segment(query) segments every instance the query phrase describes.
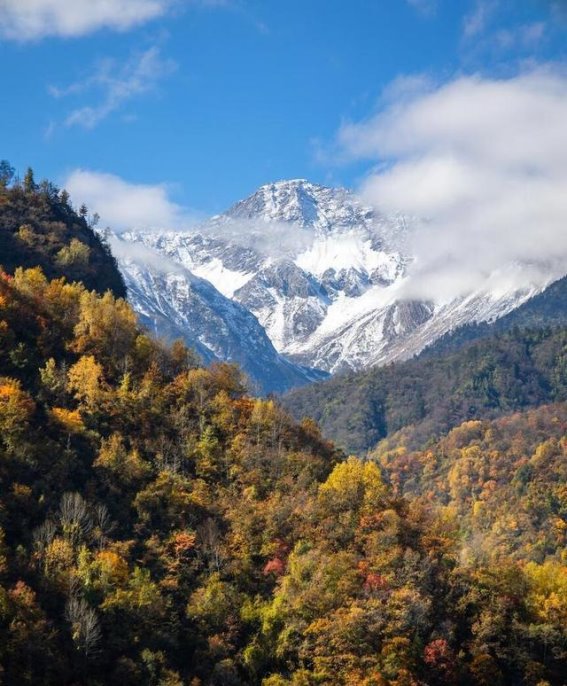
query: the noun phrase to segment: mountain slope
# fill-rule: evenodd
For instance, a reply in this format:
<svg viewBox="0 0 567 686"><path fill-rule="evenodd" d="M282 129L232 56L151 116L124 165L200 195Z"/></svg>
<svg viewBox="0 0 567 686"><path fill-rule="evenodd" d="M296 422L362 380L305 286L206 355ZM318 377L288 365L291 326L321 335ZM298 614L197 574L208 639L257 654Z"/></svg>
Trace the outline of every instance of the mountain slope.
<svg viewBox="0 0 567 686"><path fill-rule="evenodd" d="M409 301L403 296L411 274L411 219L397 215L387 216L362 204L349 190L328 188L300 179L267 184L250 196L189 232L129 231L121 236L125 242L145 246L211 283L217 291L253 313L277 351L295 363L333 373L361 369L410 358L448 332L472 322L492 321L504 316L544 289L546 283L533 283L523 265L503 265L501 270L488 276L485 286L464 296L448 297L444 302ZM185 304L172 298L168 322L161 323L167 329Z"/></svg>
<svg viewBox="0 0 567 686"><path fill-rule="evenodd" d="M164 259L143 246L136 246L137 251L133 252L115 235L110 241L127 284L129 300L137 312L142 323L151 331L169 340L181 339L194 348L206 363L225 360L239 364L249 377L251 388L259 393L279 392L324 378L324 373L293 364L278 354L254 315L237 302L222 295L210 282L196 276L180 265Z"/></svg>
<svg viewBox="0 0 567 686"><path fill-rule="evenodd" d="M489 323L469 324L459 327L441 337L423 351L422 355L429 356L444 354L456 350L470 342L508 331L514 328L528 328L555 327L567 325L567 276L554 282L542 292L534 296L506 315Z"/></svg>
<svg viewBox="0 0 567 686"><path fill-rule="evenodd" d="M356 453L364 453L390 434L406 427L408 447L418 448L465 420L495 417L524 408L567 398L567 329L528 331L517 330L477 342L445 356L415 359L366 371L334 377L328 381L292 391L282 399L285 407L296 417L312 416L322 427L324 432L343 448Z"/></svg>
<svg viewBox="0 0 567 686"><path fill-rule="evenodd" d="M567 542L567 494L565 487L567 475L567 403L546 405L490 421L467 421L422 451L413 451L405 447L404 431L381 442L372 456L379 461L389 482L397 494L410 498L425 497L451 509L456 514L464 538L467 556L498 556L505 550L520 559L528 557L542 561L563 549Z"/></svg>
<svg viewBox="0 0 567 686"><path fill-rule="evenodd" d="M255 315L280 353L293 356L304 364L333 372L348 363L343 357L334 363L317 356L314 338L325 321L336 330L347 311L340 306L329 312L333 304L346 298L354 300L372 288L381 289L401 275L405 262L399 251L387 249L378 238L377 226L384 225L383 235L395 234L395 227L358 202L354 196L344 189L329 189L300 179L263 186L253 195L188 233L128 232L122 236L126 240L143 244L182 265L195 274L210 281L223 294L241 303ZM374 309L374 304L367 298L369 308Z"/></svg>
<svg viewBox="0 0 567 686"><path fill-rule="evenodd" d="M238 371L228 364L199 369L183 346L166 347L146 333L125 301L87 291L83 285L46 280L38 270L17 270L14 278L0 272L0 671L4 686L293 686L412 685L462 686L562 684L566 672L565 455L557 439L566 415L537 416L536 440L550 436L532 454L529 442L520 463L530 456L536 487L519 499L527 471L519 464L510 487L500 492L523 506L520 522L540 522L534 545L518 545L517 515L493 489L501 472L488 481L455 479L454 487L481 486L500 507L493 527L501 544L488 556L464 544L456 516L432 503L409 502L392 494L375 462L347 459L322 437L313 422L294 423L273 400L246 397ZM485 445L520 454L516 428L497 445L485 430ZM463 478L485 469L485 459L466 455ZM465 427L459 442L467 447L475 433Z"/></svg>

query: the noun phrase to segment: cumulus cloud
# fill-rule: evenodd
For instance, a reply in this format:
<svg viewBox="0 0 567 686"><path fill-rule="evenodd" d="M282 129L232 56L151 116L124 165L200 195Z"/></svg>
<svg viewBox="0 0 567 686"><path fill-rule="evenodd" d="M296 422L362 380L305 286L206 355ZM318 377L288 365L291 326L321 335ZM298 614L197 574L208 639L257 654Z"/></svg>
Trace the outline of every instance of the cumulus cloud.
<svg viewBox="0 0 567 686"><path fill-rule="evenodd" d="M438 299L466 293L485 284L499 270L502 274L518 263L530 265L532 278L542 281L567 271L567 73L563 70L541 68L506 79L492 79L479 76L462 77L425 91L422 80L413 92L403 88L400 96L388 99L384 108L367 121L344 125L338 133L338 145L347 156L376 160L377 167L363 181L360 191L364 200L387 211L399 211L418 218L411 240L416 258L407 284L411 296Z"/></svg>
<svg viewBox="0 0 567 686"><path fill-rule="evenodd" d="M1 0L0 5L0 34L5 38L21 41L39 39L49 36L74 37L85 35L103 28L124 31L158 17L164 14L172 4L172 0Z"/></svg>
<svg viewBox="0 0 567 686"><path fill-rule="evenodd" d="M162 58L158 47L154 46L141 53L133 55L125 63L119 64L115 59L106 59L99 62L94 70L85 78L62 88L51 85L49 91L54 98L82 97L86 94L95 94L98 99L97 103L75 108L67 116L64 122L65 126L80 126L87 129L92 129L111 114L119 109L128 101L154 90L159 80L172 73L177 66L172 60Z"/></svg>
<svg viewBox="0 0 567 686"><path fill-rule="evenodd" d="M151 229L185 229L195 223L191 213L170 199L168 188L165 184L150 185L130 183L115 175L82 169L77 169L70 174L63 184L76 204L85 203L91 212L99 214L104 225L108 225L113 231L121 231L128 228Z"/></svg>

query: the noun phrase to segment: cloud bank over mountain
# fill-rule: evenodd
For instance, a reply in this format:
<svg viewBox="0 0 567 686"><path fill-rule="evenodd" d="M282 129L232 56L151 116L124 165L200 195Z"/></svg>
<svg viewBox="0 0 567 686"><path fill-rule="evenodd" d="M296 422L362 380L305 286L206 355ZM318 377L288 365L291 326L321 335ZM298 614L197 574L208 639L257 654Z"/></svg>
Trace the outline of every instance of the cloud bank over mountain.
<svg viewBox="0 0 567 686"><path fill-rule="evenodd" d="M482 286L493 270L519 262L531 264L534 278L547 278L567 260L567 126L567 72L556 67L536 68L509 78L461 77L436 87L424 79L407 79L390 88L378 113L364 121L345 124L337 134L339 152L348 158L374 160L376 164L359 188L363 200L381 209L419 217L412 238L415 260L408 283L408 295L438 299L465 293Z"/></svg>

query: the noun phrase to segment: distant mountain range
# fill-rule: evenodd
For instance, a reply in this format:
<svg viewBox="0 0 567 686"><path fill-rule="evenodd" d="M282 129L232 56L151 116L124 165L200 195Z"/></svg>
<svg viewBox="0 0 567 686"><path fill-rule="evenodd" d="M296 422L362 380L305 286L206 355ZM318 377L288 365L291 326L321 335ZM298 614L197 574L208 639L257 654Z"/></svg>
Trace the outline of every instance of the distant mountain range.
<svg viewBox="0 0 567 686"><path fill-rule="evenodd" d="M411 276L409 268L413 260L409 238L412 220L400 215L385 215L361 203L350 191L315 185L303 179L268 184L226 211L188 232L130 230L110 239L128 288L129 299L145 324L164 337L182 337L207 360L224 359L238 362L250 377L257 391L280 392L342 371L359 370L413 357L442 337L462 326L500 319L542 291L547 283L532 283L522 265L507 266L500 279L488 278L485 288L441 302L403 299L401 290Z"/></svg>

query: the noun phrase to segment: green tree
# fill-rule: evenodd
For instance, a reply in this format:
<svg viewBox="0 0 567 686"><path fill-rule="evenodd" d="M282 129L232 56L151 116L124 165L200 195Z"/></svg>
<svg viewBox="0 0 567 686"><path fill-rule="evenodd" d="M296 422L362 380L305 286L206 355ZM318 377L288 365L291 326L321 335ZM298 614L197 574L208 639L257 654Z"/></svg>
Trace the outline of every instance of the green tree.
<svg viewBox="0 0 567 686"><path fill-rule="evenodd" d="M37 186L35 182L33 169L30 167L28 167L25 174L24 179L24 189L26 193L32 193L37 190Z"/></svg>
<svg viewBox="0 0 567 686"><path fill-rule="evenodd" d="M0 187L5 188L11 183L14 177L15 173L15 169L11 166L7 160L0 160Z"/></svg>

